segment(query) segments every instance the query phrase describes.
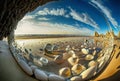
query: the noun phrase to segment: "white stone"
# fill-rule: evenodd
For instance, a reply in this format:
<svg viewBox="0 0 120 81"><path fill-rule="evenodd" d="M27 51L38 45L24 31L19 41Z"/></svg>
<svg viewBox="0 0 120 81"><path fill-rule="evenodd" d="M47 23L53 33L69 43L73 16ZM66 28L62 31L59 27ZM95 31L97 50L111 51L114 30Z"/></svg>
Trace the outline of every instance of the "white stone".
<svg viewBox="0 0 120 81"><path fill-rule="evenodd" d="M70 57L68 60L69 64L73 66L74 65L78 62L79 59L75 57L74 59L74 57Z"/></svg>
<svg viewBox="0 0 120 81"><path fill-rule="evenodd" d="M48 78L49 81L65 81L65 78L62 77L58 75L52 74L50 74Z"/></svg>
<svg viewBox="0 0 120 81"><path fill-rule="evenodd" d="M82 81L83 80L81 76L74 76L69 80L72 81Z"/></svg>
<svg viewBox="0 0 120 81"><path fill-rule="evenodd" d="M84 53L82 54L89 54L89 49L82 48L84 49L80 50Z"/></svg>
<svg viewBox="0 0 120 81"><path fill-rule="evenodd" d="M97 65L97 61L96 63L93 59L92 61L90 61L88 65L89 67Z"/></svg>
<svg viewBox="0 0 120 81"><path fill-rule="evenodd" d="M37 59L33 59L34 64L40 67L44 66L43 65L41 61Z"/></svg>
<svg viewBox="0 0 120 81"><path fill-rule="evenodd" d="M21 60L18 62L22 69L29 75L33 75L33 74L32 70L26 62L22 60Z"/></svg>
<svg viewBox="0 0 120 81"><path fill-rule="evenodd" d="M37 79L41 81L48 81L48 77L46 73L45 75L45 72L39 69L35 69L34 74L36 78Z"/></svg>
<svg viewBox="0 0 120 81"><path fill-rule="evenodd" d="M87 55L86 55L85 59L87 60L91 60L95 57L94 56L89 54Z"/></svg>
<svg viewBox="0 0 120 81"><path fill-rule="evenodd" d="M40 61L44 64L42 65L47 65L48 64L48 60L46 58L42 57L41 56Z"/></svg>
<svg viewBox="0 0 120 81"><path fill-rule="evenodd" d="M82 79L87 79L93 76L96 71L97 67L98 66L93 66L91 67L90 67L81 73L80 76L82 76Z"/></svg>

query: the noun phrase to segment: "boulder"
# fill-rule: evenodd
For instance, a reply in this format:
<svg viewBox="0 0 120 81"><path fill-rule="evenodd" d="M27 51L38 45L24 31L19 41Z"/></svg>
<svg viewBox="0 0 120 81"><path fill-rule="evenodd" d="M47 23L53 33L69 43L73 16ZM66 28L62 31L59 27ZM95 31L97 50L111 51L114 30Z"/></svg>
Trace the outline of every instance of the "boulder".
<svg viewBox="0 0 120 81"><path fill-rule="evenodd" d="M58 75L54 74L50 74L48 78L49 81L65 81L65 78L62 77Z"/></svg>
<svg viewBox="0 0 120 81"><path fill-rule="evenodd" d="M33 74L32 70L26 62L22 60L21 59L18 63L25 72L29 75L33 75Z"/></svg>
<svg viewBox="0 0 120 81"><path fill-rule="evenodd" d="M35 69L34 74L36 78L37 79L41 81L48 81L48 77L46 73L45 75L45 72L39 69Z"/></svg>

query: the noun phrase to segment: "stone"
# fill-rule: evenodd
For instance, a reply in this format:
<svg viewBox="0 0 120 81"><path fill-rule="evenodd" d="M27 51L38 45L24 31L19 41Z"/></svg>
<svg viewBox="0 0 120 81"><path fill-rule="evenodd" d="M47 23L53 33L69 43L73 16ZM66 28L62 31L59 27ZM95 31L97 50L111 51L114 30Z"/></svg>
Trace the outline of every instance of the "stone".
<svg viewBox="0 0 120 81"><path fill-rule="evenodd" d="M93 60L89 62L88 65L89 67L94 66L98 65L97 64L97 62Z"/></svg>
<svg viewBox="0 0 120 81"><path fill-rule="evenodd" d="M97 69L97 66L92 66L90 67L81 73L80 76L82 76L82 79L87 79L93 76Z"/></svg>
<svg viewBox="0 0 120 81"><path fill-rule="evenodd" d="M98 53L96 52L98 51L94 50L92 55L96 55Z"/></svg>
<svg viewBox="0 0 120 81"><path fill-rule="evenodd" d="M41 81L48 81L48 77L46 73L43 71L39 69L35 69L34 74L36 78L37 79Z"/></svg>
<svg viewBox="0 0 120 81"><path fill-rule="evenodd" d="M34 57L33 62L34 64L40 67L44 66L43 65L41 61L35 58Z"/></svg>
<svg viewBox="0 0 120 81"><path fill-rule="evenodd" d="M68 53L63 53L63 59L65 60L71 57L71 56L73 56Z"/></svg>
<svg viewBox="0 0 120 81"><path fill-rule="evenodd" d="M65 81L65 78L55 74L50 74L48 78L49 81Z"/></svg>
<svg viewBox="0 0 120 81"><path fill-rule="evenodd" d="M74 74L79 74L84 70L86 69L83 65L79 64L75 64L71 69Z"/></svg>
<svg viewBox="0 0 120 81"><path fill-rule="evenodd" d="M63 77L68 78L71 76L71 71L69 67L63 67L65 68L61 68L59 71L59 75Z"/></svg>
<svg viewBox="0 0 120 81"><path fill-rule="evenodd" d="M87 56L86 54L85 60L91 60L95 57L92 55L88 54Z"/></svg>
<svg viewBox="0 0 120 81"><path fill-rule="evenodd" d="M70 81L82 81L83 80L81 76L72 76L74 77L70 78Z"/></svg>
<svg viewBox="0 0 120 81"><path fill-rule="evenodd" d="M48 60L46 58L42 57L41 56L40 61L41 61L43 65L47 65L48 64Z"/></svg>
<svg viewBox="0 0 120 81"><path fill-rule="evenodd" d="M34 70L38 68L37 66L33 65L30 66L30 67L34 73Z"/></svg>
<svg viewBox="0 0 120 81"><path fill-rule="evenodd" d="M54 61L58 64L60 64L64 62L63 55L57 55L54 59Z"/></svg>
<svg viewBox="0 0 120 81"><path fill-rule="evenodd" d="M83 54L89 54L89 49L82 48L84 49L81 50Z"/></svg>
<svg viewBox="0 0 120 81"><path fill-rule="evenodd" d="M68 60L69 64L73 66L73 65L77 64L77 63L79 59L76 57L70 57Z"/></svg>
<svg viewBox="0 0 120 81"><path fill-rule="evenodd" d="M22 60L21 59L18 63L23 70L29 75L33 75L33 74L32 70L26 62Z"/></svg>

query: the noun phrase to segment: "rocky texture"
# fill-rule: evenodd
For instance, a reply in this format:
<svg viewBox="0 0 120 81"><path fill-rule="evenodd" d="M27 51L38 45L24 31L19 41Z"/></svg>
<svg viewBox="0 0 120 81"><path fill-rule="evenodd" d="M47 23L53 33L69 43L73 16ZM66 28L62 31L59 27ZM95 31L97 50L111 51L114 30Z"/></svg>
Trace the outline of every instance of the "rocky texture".
<svg viewBox="0 0 120 81"><path fill-rule="evenodd" d="M8 0L1 0L0 3L0 40L1 40L5 37L9 36L11 32L13 32L15 30L18 23L24 16L25 14L32 11L38 7L39 6L43 5L48 2L52 1L54 0L12 0L14 1ZM9 38L11 39L10 36Z"/></svg>

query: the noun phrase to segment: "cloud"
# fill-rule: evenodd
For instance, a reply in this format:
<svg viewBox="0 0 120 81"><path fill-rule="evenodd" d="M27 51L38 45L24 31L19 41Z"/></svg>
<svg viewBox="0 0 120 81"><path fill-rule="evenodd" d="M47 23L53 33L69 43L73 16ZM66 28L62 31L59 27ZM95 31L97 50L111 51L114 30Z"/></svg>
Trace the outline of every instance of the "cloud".
<svg viewBox="0 0 120 81"><path fill-rule="evenodd" d="M109 9L102 4L102 3L95 0L91 0L90 4L99 10L105 15L115 28L119 27L118 23L117 22L112 16L112 14L111 14Z"/></svg>
<svg viewBox="0 0 120 81"><path fill-rule="evenodd" d="M15 32L15 34L75 34L79 35L77 34L82 35L90 35L93 31L84 27L80 28L77 28L71 25L59 23L55 23L45 22L37 22L33 19L30 18L32 17L25 17L27 18L23 18L18 24L17 29Z"/></svg>
<svg viewBox="0 0 120 81"><path fill-rule="evenodd" d="M82 13L80 14L79 12L79 14L74 10L70 7L68 8L71 10L70 14L72 17L74 19L81 22L91 26L97 29L99 29L99 27L97 23L87 14L86 13Z"/></svg>
<svg viewBox="0 0 120 81"><path fill-rule="evenodd" d="M41 17L39 18L37 19L42 21L42 20L46 21L51 19L45 17Z"/></svg>
<svg viewBox="0 0 120 81"><path fill-rule="evenodd" d="M53 9L44 8L44 9L37 12L37 15L44 15L42 16L50 15L59 16L68 17L70 16L66 15L66 10L63 8L56 8L58 9L51 8Z"/></svg>

